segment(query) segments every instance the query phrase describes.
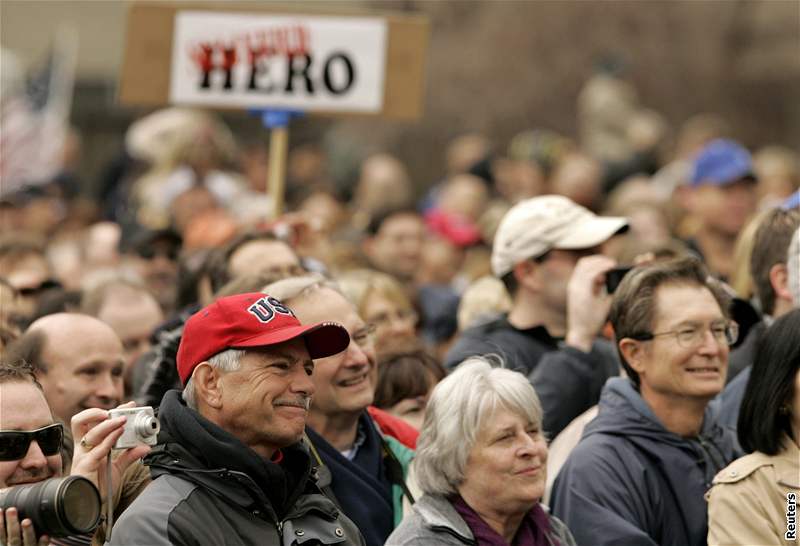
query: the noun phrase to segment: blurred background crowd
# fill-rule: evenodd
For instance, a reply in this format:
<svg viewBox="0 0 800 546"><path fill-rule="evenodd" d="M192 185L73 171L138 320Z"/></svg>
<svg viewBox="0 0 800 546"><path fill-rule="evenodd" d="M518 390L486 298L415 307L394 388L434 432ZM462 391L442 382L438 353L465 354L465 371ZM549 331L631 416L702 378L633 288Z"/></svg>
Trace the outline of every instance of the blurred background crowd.
<svg viewBox="0 0 800 546"><path fill-rule="evenodd" d="M800 23L795 2L597 3L354 2L325 4L327 9L379 8L426 15L432 23L423 117L414 123L309 116L291 122L285 212L276 218L267 186L269 133L249 114L173 107L146 110L116 105L114 82L121 62L126 2L2 2L2 148L0 190L0 350L38 365L58 345L65 375L79 370L81 331L96 328L62 312L92 315L107 325L123 345L123 366L98 366L60 391L61 406L48 399L55 417L66 422L85 407L112 408L126 400L157 407L168 389L181 386L174 362L186 318L221 297L264 290L284 301L302 296L304 288L279 282L311 273L309 285L331 278L360 316L358 325L345 324L354 343L374 342L377 376L373 404L421 429L430 392L449 370L477 351L470 342L502 330L534 339L533 326L544 326L546 352L558 353L568 346L591 353L598 338L604 345L610 368L593 370L594 390L585 397L546 386L560 377L533 357L525 370L543 402L542 429L552 437L598 402L604 381L620 372L608 317L609 294L588 296L584 322L599 314L585 344L566 329L578 323L581 289L614 267L667 258L698 257L732 300L738 339L727 322L710 326L717 344L734 348L726 383L748 368L757 354L755 335L800 302L797 235L800 218ZM566 245L572 215L587 222L618 221L612 230L583 245ZM77 62L74 81L58 71L68 48ZM550 275L542 285L524 284L535 268ZM509 209L536 211L515 228ZM35 321L49 343L25 333ZM591 413L565 445L569 454ZM497 343L506 359L519 347ZM537 316L519 311L535 299ZM742 390L729 417L736 424ZM571 387L582 389L588 382L573 377ZM563 199L528 201L549 194ZM512 250L523 239L528 248Z"/></svg>

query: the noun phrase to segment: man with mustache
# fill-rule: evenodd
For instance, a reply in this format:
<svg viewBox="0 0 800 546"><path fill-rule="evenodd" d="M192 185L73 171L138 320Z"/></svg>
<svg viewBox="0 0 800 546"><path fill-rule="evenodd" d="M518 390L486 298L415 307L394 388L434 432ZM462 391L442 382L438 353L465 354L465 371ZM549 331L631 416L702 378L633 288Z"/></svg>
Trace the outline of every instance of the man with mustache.
<svg viewBox="0 0 800 546"><path fill-rule="evenodd" d="M364 544L358 529L318 488L308 448L301 442L314 385L311 379L315 358L329 357L345 350L350 340L346 330L334 321L302 326L291 310L276 299L261 293L250 293L221 298L192 316L186 323L177 356L177 369L185 390L168 390L161 404L159 443L145 459L154 480L124 513L113 529L110 544L180 545L185 544Z"/></svg>

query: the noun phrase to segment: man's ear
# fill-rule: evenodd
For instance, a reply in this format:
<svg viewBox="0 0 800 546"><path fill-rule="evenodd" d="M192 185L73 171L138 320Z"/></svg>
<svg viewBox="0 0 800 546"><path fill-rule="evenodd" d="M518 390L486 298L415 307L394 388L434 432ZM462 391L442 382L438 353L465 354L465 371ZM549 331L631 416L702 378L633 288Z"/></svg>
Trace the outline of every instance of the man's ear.
<svg viewBox="0 0 800 546"><path fill-rule="evenodd" d="M533 260L524 260L513 267L512 271L516 281L519 286L525 286L526 288L538 291L541 288L538 276L534 275L535 271L538 266Z"/></svg>
<svg viewBox="0 0 800 546"><path fill-rule="evenodd" d="M361 249L364 255L368 257L372 257L374 246L375 241L374 240L374 236L371 235L364 238L361 243Z"/></svg>
<svg viewBox="0 0 800 546"><path fill-rule="evenodd" d="M792 295L789 289L788 282L788 269L786 263L777 263L770 268L769 275L770 283L777 299L779 299L791 302L792 300Z"/></svg>
<svg viewBox="0 0 800 546"><path fill-rule="evenodd" d="M201 401L208 406L215 409L220 409L222 404L222 393L221 376L220 372L206 361L199 364L195 369L192 375L192 381L194 386L196 399L200 402Z"/></svg>
<svg viewBox="0 0 800 546"><path fill-rule="evenodd" d="M636 372L641 375L645 368L643 359L645 348L642 342L628 338L622 338L618 343L620 352L630 367Z"/></svg>

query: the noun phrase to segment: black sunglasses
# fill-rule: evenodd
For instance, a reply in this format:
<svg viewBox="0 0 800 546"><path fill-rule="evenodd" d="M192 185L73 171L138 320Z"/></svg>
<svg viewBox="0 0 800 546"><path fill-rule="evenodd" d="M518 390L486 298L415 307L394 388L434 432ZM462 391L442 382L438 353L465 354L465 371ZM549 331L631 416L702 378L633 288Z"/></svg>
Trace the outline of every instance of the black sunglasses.
<svg viewBox="0 0 800 546"><path fill-rule="evenodd" d="M62 446L63 436L63 426L59 423L55 423L33 431L0 431L0 461L11 461L23 459L28 451L31 442L34 438L42 452L46 456L51 456L57 454L60 450Z"/></svg>

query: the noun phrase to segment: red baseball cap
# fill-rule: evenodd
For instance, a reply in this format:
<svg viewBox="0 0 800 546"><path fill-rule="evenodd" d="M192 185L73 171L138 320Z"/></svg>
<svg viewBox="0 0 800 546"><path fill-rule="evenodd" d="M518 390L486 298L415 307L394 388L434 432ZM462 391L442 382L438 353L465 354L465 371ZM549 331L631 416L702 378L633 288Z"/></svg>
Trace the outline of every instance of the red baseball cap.
<svg viewBox="0 0 800 546"><path fill-rule="evenodd" d="M278 300L263 293L258 292L237 295L221 298L191 316L186 322L177 354L177 368L181 381L185 385L197 365L223 350L271 346L302 337L312 359L322 358L336 354L346 349L351 341L346 329L338 323L326 322L303 326L290 309Z"/></svg>

